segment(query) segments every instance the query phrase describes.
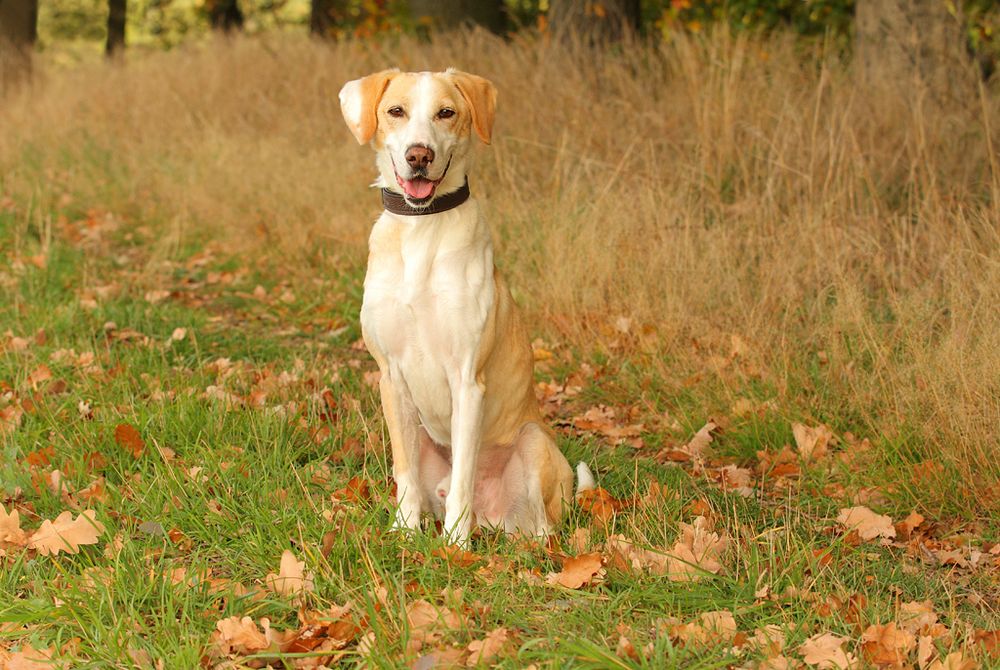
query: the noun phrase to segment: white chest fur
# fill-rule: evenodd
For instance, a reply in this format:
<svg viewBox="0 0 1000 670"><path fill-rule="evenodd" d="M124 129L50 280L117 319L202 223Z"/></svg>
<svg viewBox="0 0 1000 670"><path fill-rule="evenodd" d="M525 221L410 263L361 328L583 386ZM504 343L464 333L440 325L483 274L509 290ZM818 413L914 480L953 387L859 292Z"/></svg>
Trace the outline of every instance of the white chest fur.
<svg viewBox="0 0 1000 670"><path fill-rule="evenodd" d="M482 334L495 298L494 293L492 242L475 200L470 200L453 210L426 216L402 216L384 212L374 226L369 242L370 251L361 316L367 342L395 382L405 384L427 433L439 444L451 445L453 392L460 384L474 382L475 368Z"/></svg>

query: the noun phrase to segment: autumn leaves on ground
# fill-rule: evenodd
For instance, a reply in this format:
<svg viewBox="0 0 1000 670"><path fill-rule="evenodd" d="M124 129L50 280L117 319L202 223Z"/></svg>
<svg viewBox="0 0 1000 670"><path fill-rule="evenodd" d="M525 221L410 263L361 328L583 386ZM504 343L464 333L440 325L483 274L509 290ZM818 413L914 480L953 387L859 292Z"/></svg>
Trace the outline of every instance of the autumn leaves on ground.
<svg viewBox="0 0 1000 670"><path fill-rule="evenodd" d="M999 666L998 426L1000 422L1000 183L992 134L1000 125L995 92L987 88L942 108L887 93L859 95L848 62L778 35L760 39L719 34L600 53L521 36L508 43L469 33L434 41L325 46L278 36L197 45L64 72L40 64L36 85L0 108L0 667L385 667L972 668ZM538 397L567 457L591 463L601 486L576 502L547 544L481 531L467 551L444 546L435 529L409 538L390 532L392 486L373 364L360 344L357 321L366 231L378 211L368 153L355 145L339 119L335 93L344 80L392 64L405 68L458 66L494 79L501 93L496 141L482 153L471 180L498 237L497 258L534 328Z"/></svg>

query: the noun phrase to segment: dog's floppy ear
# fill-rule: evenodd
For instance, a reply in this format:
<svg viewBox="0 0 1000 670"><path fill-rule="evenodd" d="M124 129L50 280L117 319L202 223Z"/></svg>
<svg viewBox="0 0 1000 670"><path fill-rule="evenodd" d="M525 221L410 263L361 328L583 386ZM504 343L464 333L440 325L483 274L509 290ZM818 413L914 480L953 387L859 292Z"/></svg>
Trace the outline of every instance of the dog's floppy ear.
<svg viewBox="0 0 1000 670"><path fill-rule="evenodd" d="M450 77L470 108L473 126L480 139L486 144L490 144L495 114L497 91L494 85L488 80L481 77L449 68L446 72Z"/></svg>
<svg viewBox="0 0 1000 670"><path fill-rule="evenodd" d="M398 68L375 73L362 78L347 82L340 91L339 96L342 113L349 128L359 143L363 145L368 143L374 135L378 126L377 115L377 107L391 79L398 73Z"/></svg>

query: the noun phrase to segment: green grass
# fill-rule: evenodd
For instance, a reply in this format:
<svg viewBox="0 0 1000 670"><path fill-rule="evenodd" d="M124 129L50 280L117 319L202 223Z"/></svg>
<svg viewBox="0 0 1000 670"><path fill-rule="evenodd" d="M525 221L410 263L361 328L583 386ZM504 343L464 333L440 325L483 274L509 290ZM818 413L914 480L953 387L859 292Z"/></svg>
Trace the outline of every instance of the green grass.
<svg viewBox="0 0 1000 670"><path fill-rule="evenodd" d="M54 232L43 269L22 262L49 244L49 233L10 213L1 213L0 324L19 338L45 334L25 350L0 352L0 390L30 404L21 425L0 442L0 502L19 511L28 530L68 509L65 501L46 487L41 478L58 467L73 493L103 476L109 498L91 505L107 529L99 544L53 558L11 548L0 566L0 648L55 647L77 668L127 667L130 650L141 650L167 668L198 668L217 621L230 616L268 617L275 628L297 628L296 605L262 588L288 548L315 574L312 609L349 601L376 638L368 662L375 667L397 667L436 647L467 645L500 626L517 635L500 662L503 667L723 668L761 657L755 651L681 643L662 631L672 617L685 624L707 611L729 610L746 635L766 625L778 625L788 634L787 656L813 633L831 631L847 636L856 654L860 628L841 611L821 612L827 598L863 594L862 624L893 622L898 602L930 599L946 625L998 628L996 570L961 570L930 564L902 547L850 546L833 521L849 496L866 486L883 485L888 497L878 508L898 521L912 509L921 491L884 482L885 453L903 464L922 458L904 439L874 445L881 458L851 466L830 458L779 490L765 483L751 499L723 491L702 475L654 460L660 445L685 443L709 416L725 416L738 396L764 402L774 394L768 383L732 372L685 384L656 372L647 356L558 350L556 361L539 367L539 380L565 379L585 361L601 371L564 410L565 419L599 402L616 407L639 406L646 447L638 451L563 430L560 444L570 459L590 461L604 487L619 499L644 494L654 480L672 494L658 503L623 511L604 529L579 508L571 509L553 545L566 552L574 529L591 526L593 548L617 532L652 547L671 547L695 500L707 503L732 543L721 572L691 584L608 565L605 582L576 591L547 586L519 574L558 572L559 562L544 548L488 532L472 541L480 562L461 568L432 555L442 542L435 532L406 536L390 532L389 468L377 398L363 376L375 366L356 346L360 274L325 269L315 281L285 280L274 262L212 254L193 264L210 240L164 258L147 252L152 240L119 231L92 250L77 246ZM804 403L729 419L708 465L754 466L759 452L792 443L790 420L805 418L824 390L803 391ZM417 598L444 604L446 588L462 613L462 624L419 652L409 649L406 604ZM936 542L964 529L974 547L997 537L997 523L936 517ZM175 568L256 589L257 596L170 581ZM372 500L338 506L330 496L356 475L372 480ZM269 393L259 408L233 406L204 395L211 385L243 397L256 387ZM122 422L139 428L146 450L137 458L115 443L114 430ZM51 359L61 349L94 353L95 372ZM49 394L47 381L31 389L27 376L43 362L66 388ZM103 284L117 287L93 309L81 304L79 291ZM616 654L620 625L638 649L651 645L639 661ZM362 455L332 458L351 439L370 446ZM50 462L32 466L27 455L51 447ZM821 417L840 431L859 428L833 414ZM323 388L337 401L336 412L323 415ZM210 273L236 272L232 283L209 283ZM157 287L172 296L151 304L143 295ZM222 357L234 364L228 377L211 368ZM830 497L823 488L842 483L846 497ZM327 556L320 551L326 532L335 533ZM831 551L832 563L820 565L815 551ZM509 563L508 569L485 569L491 558ZM341 663L359 662L353 644ZM184 340L170 341L176 328L187 329ZM318 441L312 434L325 425L330 433ZM966 642L956 626L954 650Z"/></svg>

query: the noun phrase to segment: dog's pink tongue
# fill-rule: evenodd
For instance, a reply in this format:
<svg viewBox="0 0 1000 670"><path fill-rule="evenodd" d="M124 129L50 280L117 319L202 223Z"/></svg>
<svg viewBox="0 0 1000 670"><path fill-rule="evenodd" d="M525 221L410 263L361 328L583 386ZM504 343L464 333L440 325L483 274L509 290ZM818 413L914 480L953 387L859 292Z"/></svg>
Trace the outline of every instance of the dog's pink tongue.
<svg viewBox="0 0 1000 670"><path fill-rule="evenodd" d="M402 186L407 195L415 199L424 199L431 195L435 184L432 181L419 177L411 180L402 180Z"/></svg>

